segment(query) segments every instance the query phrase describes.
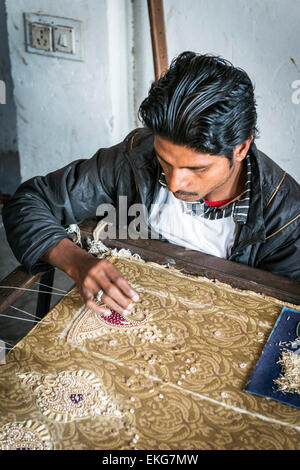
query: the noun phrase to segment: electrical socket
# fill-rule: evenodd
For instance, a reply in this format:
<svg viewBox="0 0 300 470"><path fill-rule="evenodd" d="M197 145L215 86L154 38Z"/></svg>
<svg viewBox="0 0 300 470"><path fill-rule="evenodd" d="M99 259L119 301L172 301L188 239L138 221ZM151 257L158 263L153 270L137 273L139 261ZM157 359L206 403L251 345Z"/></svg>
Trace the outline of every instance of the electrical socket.
<svg viewBox="0 0 300 470"><path fill-rule="evenodd" d="M32 47L33 47L40 50L48 51L52 51L52 29L50 25L38 23L32 23L31 26L31 43Z"/></svg>
<svg viewBox="0 0 300 470"><path fill-rule="evenodd" d="M24 13L25 45L27 52L52 57L59 59L66 59L78 61L83 61L83 35L82 22L78 20L35 13Z"/></svg>

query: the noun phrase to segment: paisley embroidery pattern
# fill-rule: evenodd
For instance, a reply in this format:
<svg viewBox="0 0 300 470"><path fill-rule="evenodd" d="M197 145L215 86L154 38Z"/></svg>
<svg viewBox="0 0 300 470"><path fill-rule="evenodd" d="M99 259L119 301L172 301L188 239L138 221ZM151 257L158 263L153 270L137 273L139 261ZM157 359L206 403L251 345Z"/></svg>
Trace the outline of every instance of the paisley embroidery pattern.
<svg viewBox="0 0 300 470"><path fill-rule="evenodd" d="M87 308L85 308L76 319L69 329L67 336L67 341L78 344L82 343L86 339L96 338L108 333L109 329L114 328L118 329L121 328L131 329L139 327L149 320L150 316L146 316L140 321L135 321L124 317L112 309L110 316L100 315Z"/></svg>
<svg viewBox="0 0 300 470"><path fill-rule="evenodd" d="M30 420L26 422L17 422L5 425L0 431L0 450L49 450L52 448L50 439L50 435L44 424Z"/></svg>
<svg viewBox="0 0 300 470"><path fill-rule="evenodd" d="M66 422L78 419L99 415L112 415L120 418L121 414L116 405L106 393L101 380L92 373L84 370L62 372L56 376L42 376L30 373L26 374L19 374L19 377L24 383L32 388L36 397L36 402L41 411L48 419Z"/></svg>

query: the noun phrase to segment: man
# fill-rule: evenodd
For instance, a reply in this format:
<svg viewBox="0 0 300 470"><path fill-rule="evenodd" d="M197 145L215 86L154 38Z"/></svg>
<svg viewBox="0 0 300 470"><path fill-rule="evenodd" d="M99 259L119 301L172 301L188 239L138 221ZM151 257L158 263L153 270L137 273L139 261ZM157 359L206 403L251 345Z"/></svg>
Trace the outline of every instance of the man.
<svg viewBox="0 0 300 470"><path fill-rule="evenodd" d="M253 86L247 74L224 59L210 55L200 55L190 52L184 52L174 59L167 73L151 86L148 97L142 103L139 112L145 128L135 130L119 144L107 149L100 149L91 159L75 161L65 167L44 177L36 177L22 184L4 209L3 218L9 243L16 257L32 274L57 266L74 279L87 306L97 310L94 297L101 288L104 292L102 299L107 306L125 316L138 298L137 294L110 262L97 259L71 242L63 226L76 223L95 215L99 204L110 204L119 209L119 196L128 196L128 207L141 202L148 212L148 224L162 239L191 248L296 279L300 279L300 201L300 188L296 181L256 147L254 141L257 136L256 121L257 117Z"/></svg>

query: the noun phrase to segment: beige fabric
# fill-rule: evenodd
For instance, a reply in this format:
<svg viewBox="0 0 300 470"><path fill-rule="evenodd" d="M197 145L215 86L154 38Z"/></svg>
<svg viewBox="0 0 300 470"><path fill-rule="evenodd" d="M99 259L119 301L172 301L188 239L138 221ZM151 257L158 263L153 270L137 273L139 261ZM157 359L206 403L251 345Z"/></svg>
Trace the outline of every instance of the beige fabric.
<svg viewBox="0 0 300 470"><path fill-rule="evenodd" d="M84 307L78 291L74 289L23 339L7 355L7 364L0 367L0 448L7 448L7 436L16 424L29 427L34 423L36 446L47 446L56 449L300 449L300 411L292 407L264 398L245 393L243 389L283 306L288 304L250 292L240 291L220 283L188 275L131 257L110 254L108 258L139 292L141 300L133 313L133 318L120 325L109 323ZM28 444L26 440L15 442L11 439L9 445L19 448ZM300 311L300 306L288 305ZM45 432L50 436L45 441Z"/></svg>

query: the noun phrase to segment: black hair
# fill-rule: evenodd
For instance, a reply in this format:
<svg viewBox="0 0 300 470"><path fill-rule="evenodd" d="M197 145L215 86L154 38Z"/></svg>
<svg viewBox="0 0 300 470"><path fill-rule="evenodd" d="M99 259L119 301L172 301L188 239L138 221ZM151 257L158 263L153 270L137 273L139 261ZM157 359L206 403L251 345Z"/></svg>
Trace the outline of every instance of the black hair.
<svg viewBox="0 0 300 470"><path fill-rule="evenodd" d="M193 52L186 51L174 58L165 74L152 84L148 95L141 104L139 110L139 116L145 127L151 129L155 135L165 138L178 145L183 145L202 153L208 153L214 155L224 155L232 161L233 151L235 146L243 143L253 135L253 143L259 132L256 126L257 117L254 93L254 87L247 73L240 68L234 67L232 63L220 57L209 54L197 54Z"/></svg>

